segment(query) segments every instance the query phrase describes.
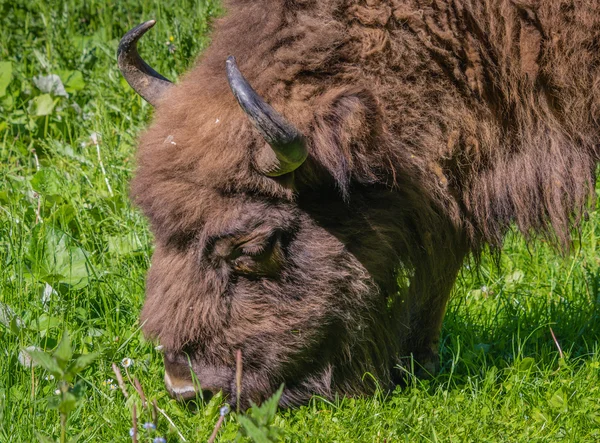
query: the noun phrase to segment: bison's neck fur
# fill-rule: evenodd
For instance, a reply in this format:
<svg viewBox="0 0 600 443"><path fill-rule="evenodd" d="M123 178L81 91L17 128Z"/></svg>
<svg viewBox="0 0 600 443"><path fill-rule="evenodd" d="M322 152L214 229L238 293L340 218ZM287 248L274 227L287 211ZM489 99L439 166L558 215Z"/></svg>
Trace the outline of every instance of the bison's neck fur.
<svg viewBox="0 0 600 443"><path fill-rule="evenodd" d="M351 383L367 371L386 381L399 355L420 352L438 331L416 330L414 313L429 310L439 319L464 254L486 242L498 245L512 221L527 235L538 232L552 233L558 244L569 245L569 231L593 193L600 134L600 2L584 0L367 0L229 0L227 15L217 24L212 44L196 66L158 108L156 124L142 137L138 173L131 190L137 202L149 216L160 248L182 248L217 216L235 210L243 195L294 201L318 219L318 207L346 206L348 213L333 210L334 223L325 214L320 222L346 244L373 276L382 295L366 315L379 316L361 335L351 330L340 333L342 349L316 379L303 380L306 389L326 394L333 385L348 393L362 390ZM247 121L228 88L224 68L226 56L236 55L240 68L260 94L308 136L309 158L292 179L273 180L256 172L252 157L263 142ZM173 322L182 300L149 298L145 308L146 331L177 348L194 339L188 333L199 325ZM404 272L411 285L398 293L395 277ZM359 323L349 318L347 328Z"/></svg>
<svg viewBox="0 0 600 443"><path fill-rule="evenodd" d="M228 1L229 13L215 39L215 48L200 62L210 64L213 72L221 73L223 56L235 49L263 93L291 110L304 109L305 114L295 115L298 123L319 125L310 119L322 109L330 120L337 120L344 133L356 136L354 140L328 140L329 134L317 134L324 143L311 153L331 172L344 192L351 180L379 181L390 186L400 174L421 180L423 190L445 202L457 223L465 223L474 241L499 243L509 224L514 221L525 235L541 231L552 232L563 246L568 245L570 228L592 193L599 140L598 123L600 116L600 3L581 0L499 0L477 1L408 0L244 1ZM379 131L376 151L362 145L370 142L365 126L370 124L369 131ZM333 101L349 96L334 116L327 114Z"/></svg>

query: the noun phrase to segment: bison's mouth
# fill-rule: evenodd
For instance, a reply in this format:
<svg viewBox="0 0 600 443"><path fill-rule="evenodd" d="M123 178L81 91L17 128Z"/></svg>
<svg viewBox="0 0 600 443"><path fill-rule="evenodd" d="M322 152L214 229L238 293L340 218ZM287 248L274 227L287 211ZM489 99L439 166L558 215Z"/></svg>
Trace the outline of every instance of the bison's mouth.
<svg viewBox="0 0 600 443"><path fill-rule="evenodd" d="M237 392L237 383L232 371L228 371L220 376L212 376L213 385L206 384L202 385L199 378L193 377L190 367L175 364L165 357L165 373L164 380L167 391L174 399L183 402L188 402L196 400L200 400L206 403L215 395L220 392L223 396L225 401L235 406L239 405L240 409L244 410L250 407L252 403L259 404L269 398L276 392L280 385L272 382L256 373L247 372L243 374L241 394L238 403ZM331 385L332 379L330 366L320 372L309 376L302 380L285 384L284 389L279 401L279 405L284 408L297 406L305 403L314 395L319 395L329 399L332 395Z"/></svg>

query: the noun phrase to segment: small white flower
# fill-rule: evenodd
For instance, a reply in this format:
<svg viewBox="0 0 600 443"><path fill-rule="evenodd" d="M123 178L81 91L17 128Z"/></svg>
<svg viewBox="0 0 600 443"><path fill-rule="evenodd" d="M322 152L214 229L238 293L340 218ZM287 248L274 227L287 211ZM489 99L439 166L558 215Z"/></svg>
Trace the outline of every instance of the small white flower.
<svg viewBox="0 0 600 443"><path fill-rule="evenodd" d="M482 286L481 290L483 293L487 293L488 291L488 287L484 285L485 286Z"/></svg>
<svg viewBox="0 0 600 443"><path fill-rule="evenodd" d="M128 368L133 364L133 360L129 358L125 358L121 361L121 365L125 368L127 369Z"/></svg>
<svg viewBox="0 0 600 443"><path fill-rule="evenodd" d="M118 388L119 387L115 384L111 384L109 387L111 391L116 391Z"/></svg>
<svg viewBox="0 0 600 443"><path fill-rule="evenodd" d="M153 439L153 443L166 443L166 439L163 437L157 437Z"/></svg>
<svg viewBox="0 0 600 443"><path fill-rule="evenodd" d="M155 424L151 422L148 422L143 424L143 428L149 430L154 430L156 429L156 425Z"/></svg>
<svg viewBox="0 0 600 443"><path fill-rule="evenodd" d="M56 389L54 392L55 395L60 395L61 393L60 389Z"/></svg>
<svg viewBox="0 0 600 443"><path fill-rule="evenodd" d="M226 405L220 408L220 416L224 416L228 414L230 411L230 407L227 405Z"/></svg>
<svg viewBox="0 0 600 443"><path fill-rule="evenodd" d="M132 437L133 438L135 434L135 430L134 428L130 428L129 433L130 437Z"/></svg>

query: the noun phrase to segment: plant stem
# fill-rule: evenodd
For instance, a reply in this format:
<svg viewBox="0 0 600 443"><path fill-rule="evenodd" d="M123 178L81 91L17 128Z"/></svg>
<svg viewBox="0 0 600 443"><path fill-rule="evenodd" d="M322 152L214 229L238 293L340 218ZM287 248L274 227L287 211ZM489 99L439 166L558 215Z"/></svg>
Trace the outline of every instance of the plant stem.
<svg viewBox="0 0 600 443"><path fill-rule="evenodd" d="M60 443L65 443L66 441L66 421L67 417L66 414L62 413L61 414L61 419L60 417L61 425L61 430Z"/></svg>
<svg viewBox="0 0 600 443"><path fill-rule="evenodd" d="M214 428L213 432L208 441L208 443L214 443L220 429L223 424L225 417L221 415L218 420Z"/></svg>

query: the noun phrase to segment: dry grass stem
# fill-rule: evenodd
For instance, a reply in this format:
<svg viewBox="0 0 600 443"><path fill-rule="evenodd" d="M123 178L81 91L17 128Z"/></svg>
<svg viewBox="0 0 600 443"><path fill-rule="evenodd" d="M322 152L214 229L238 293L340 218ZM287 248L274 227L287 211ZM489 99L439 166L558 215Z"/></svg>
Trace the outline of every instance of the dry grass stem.
<svg viewBox="0 0 600 443"><path fill-rule="evenodd" d="M154 399L152 403L153 408L152 409L152 420L155 426L158 426L158 408L156 399Z"/></svg>
<svg viewBox="0 0 600 443"><path fill-rule="evenodd" d="M112 367L113 371L117 380L117 382L125 398L129 397L123 378L120 370L117 365L113 362Z"/></svg>
<svg viewBox="0 0 600 443"><path fill-rule="evenodd" d="M97 135L94 133L91 138L94 145L96 149L98 161L109 193L112 198L113 194L114 196L112 188L108 179L104 165L101 157L100 148L100 144L98 140Z"/></svg>
<svg viewBox="0 0 600 443"><path fill-rule="evenodd" d="M554 342L558 350L560 358L563 359L564 357L564 355L561 347L558 341L552 328L550 326L550 331Z"/></svg>
<svg viewBox="0 0 600 443"><path fill-rule="evenodd" d="M133 443L138 443L137 434L138 429L137 424L137 409L135 404L133 404L132 415L132 435L131 435Z"/></svg>
<svg viewBox="0 0 600 443"><path fill-rule="evenodd" d="M141 384L137 378L134 378L134 386L140 396L142 403L143 408L147 408L147 401L142 387Z"/></svg>
<svg viewBox="0 0 600 443"><path fill-rule="evenodd" d="M208 441L208 443L214 443L215 440L222 425L224 421L225 417L224 415L221 415L218 420L213 431L213 432Z"/></svg>
<svg viewBox="0 0 600 443"><path fill-rule="evenodd" d="M37 192L33 194L37 200L36 217L35 223L37 226L41 220L41 205L42 197ZM36 167L36 171L40 171L40 163L35 149L32 149L31 152L34 158Z"/></svg>

